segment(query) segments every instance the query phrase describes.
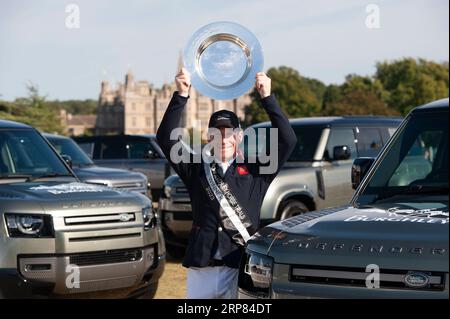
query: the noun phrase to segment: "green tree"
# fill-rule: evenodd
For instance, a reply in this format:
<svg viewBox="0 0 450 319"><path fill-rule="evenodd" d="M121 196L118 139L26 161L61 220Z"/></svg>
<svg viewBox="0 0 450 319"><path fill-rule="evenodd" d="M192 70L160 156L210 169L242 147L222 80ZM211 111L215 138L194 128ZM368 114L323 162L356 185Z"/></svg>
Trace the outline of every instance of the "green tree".
<svg viewBox="0 0 450 319"><path fill-rule="evenodd" d="M386 61L377 63L376 69L375 79L379 80L388 94L385 98L385 100L389 107L394 108L404 115L408 113L413 107L438 99L448 97L449 91L449 69L448 62L439 63L422 59L405 58L391 62Z"/></svg>
<svg viewBox="0 0 450 319"><path fill-rule="evenodd" d="M346 81L340 86L334 85L330 85L325 92L323 102L322 114L330 116L353 115L398 115L399 113L394 109L390 109L384 101L387 95L380 81L376 79L366 76L362 76L351 74L346 77Z"/></svg>
<svg viewBox="0 0 450 319"><path fill-rule="evenodd" d="M98 102L95 100L89 99L84 100L73 100L61 101L57 100L53 101L47 101L48 105L56 109L63 109L70 113L74 115L81 115L96 114Z"/></svg>
<svg viewBox="0 0 450 319"><path fill-rule="evenodd" d="M291 118L300 117L311 116L319 113L321 106L321 98L325 90L325 85L319 81L302 77L297 71L288 67L282 66L278 68L272 68L268 70L267 74L272 80L272 93L276 96L282 110ZM260 99L259 94L255 88L250 95L252 100L251 104L245 108L245 124L249 125L260 122L267 121L268 117L266 113L260 105Z"/></svg>
<svg viewBox="0 0 450 319"><path fill-rule="evenodd" d="M387 116L396 115L400 114L394 109L389 108L375 93L369 91L359 90L355 90L348 93L341 99L339 101L328 103L326 109L326 113L323 115L334 116L357 115L385 115Z"/></svg>
<svg viewBox="0 0 450 319"><path fill-rule="evenodd" d="M62 133L63 131L59 117L59 109L49 106L46 101L46 97L40 95L37 86L31 83L27 85L28 95L26 98L19 98L12 102L0 102L0 118L8 120L16 121L31 125L39 130L52 133Z"/></svg>

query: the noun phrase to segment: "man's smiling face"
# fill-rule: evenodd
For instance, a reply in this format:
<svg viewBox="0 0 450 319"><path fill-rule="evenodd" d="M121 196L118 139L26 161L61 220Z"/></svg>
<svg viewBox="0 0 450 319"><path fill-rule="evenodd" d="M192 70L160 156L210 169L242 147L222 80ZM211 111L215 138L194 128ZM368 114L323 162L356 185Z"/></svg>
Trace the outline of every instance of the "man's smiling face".
<svg viewBox="0 0 450 319"><path fill-rule="evenodd" d="M235 156L239 145L243 139L243 132L239 129L233 130L233 128L225 127L219 127L217 128L210 128L212 134L209 134L208 142L211 143L213 148L216 159L222 162L226 162L232 160Z"/></svg>

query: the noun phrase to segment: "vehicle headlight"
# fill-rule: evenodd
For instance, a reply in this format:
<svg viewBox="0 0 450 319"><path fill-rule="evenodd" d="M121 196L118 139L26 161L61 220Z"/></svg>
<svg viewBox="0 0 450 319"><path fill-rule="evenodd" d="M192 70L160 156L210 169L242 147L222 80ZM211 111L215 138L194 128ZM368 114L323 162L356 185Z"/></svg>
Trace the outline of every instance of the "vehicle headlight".
<svg viewBox="0 0 450 319"><path fill-rule="evenodd" d="M6 222L10 238L11 237L20 237L25 238L29 237L36 238L53 238L54 234L53 225L51 216L47 215L16 214L5 214Z"/></svg>
<svg viewBox="0 0 450 319"><path fill-rule="evenodd" d="M250 276L253 282L253 285L257 288L269 288L272 281L272 277L273 259L270 257L258 254L252 253L248 256L247 262L245 266L244 272Z"/></svg>
<svg viewBox="0 0 450 319"><path fill-rule="evenodd" d="M171 193L172 189L170 186L165 185L164 188L164 193L167 198L170 198L171 197Z"/></svg>
<svg viewBox="0 0 450 319"><path fill-rule="evenodd" d="M154 212L153 213L153 208L149 206L146 207L142 209L142 213L144 224L144 228L145 230L149 229L154 225L156 224L156 216Z"/></svg>

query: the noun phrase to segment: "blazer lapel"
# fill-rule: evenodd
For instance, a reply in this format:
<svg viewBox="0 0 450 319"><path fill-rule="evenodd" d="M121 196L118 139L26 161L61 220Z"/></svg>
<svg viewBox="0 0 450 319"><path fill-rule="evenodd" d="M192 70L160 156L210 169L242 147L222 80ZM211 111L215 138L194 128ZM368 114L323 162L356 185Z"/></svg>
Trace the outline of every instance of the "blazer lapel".
<svg viewBox="0 0 450 319"><path fill-rule="evenodd" d="M236 160L235 158L228 168L226 172L224 177L223 178L224 180L228 180L230 177L235 175L236 168L237 166Z"/></svg>
<svg viewBox="0 0 450 319"><path fill-rule="evenodd" d="M212 206L215 211L217 211L220 207L220 205L211 189L210 188L209 184L206 178L206 176L204 170L204 166L203 168L204 163L201 164L201 169L199 173L199 178L203 188L205 190L206 194L209 199L209 202Z"/></svg>

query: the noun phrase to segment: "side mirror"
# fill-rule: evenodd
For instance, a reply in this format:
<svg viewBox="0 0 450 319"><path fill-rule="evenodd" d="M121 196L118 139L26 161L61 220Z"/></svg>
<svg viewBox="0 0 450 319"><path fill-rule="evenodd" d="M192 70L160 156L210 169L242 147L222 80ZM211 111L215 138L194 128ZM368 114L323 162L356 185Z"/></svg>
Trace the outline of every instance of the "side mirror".
<svg viewBox="0 0 450 319"><path fill-rule="evenodd" d="M361 157L354 160L351 171L351 175L352 187L355 191L356 190L362 181L375 160L375 158L365 157Z"/></svg>
<svg viewBox="0 0 450 319"><path fill-rule="evenodd" d="M73 167L73 163L71 157L68 155L61 155L62 158L71 169Z"/></svg>
<svg viewBox="0 0 450 319"><path fill-rule="evenodd" d="M351 152L350 148L346 145L343 145L339 146L335 146L333 149L333 160L345 160L350 159L351 155Z"/></svg>

